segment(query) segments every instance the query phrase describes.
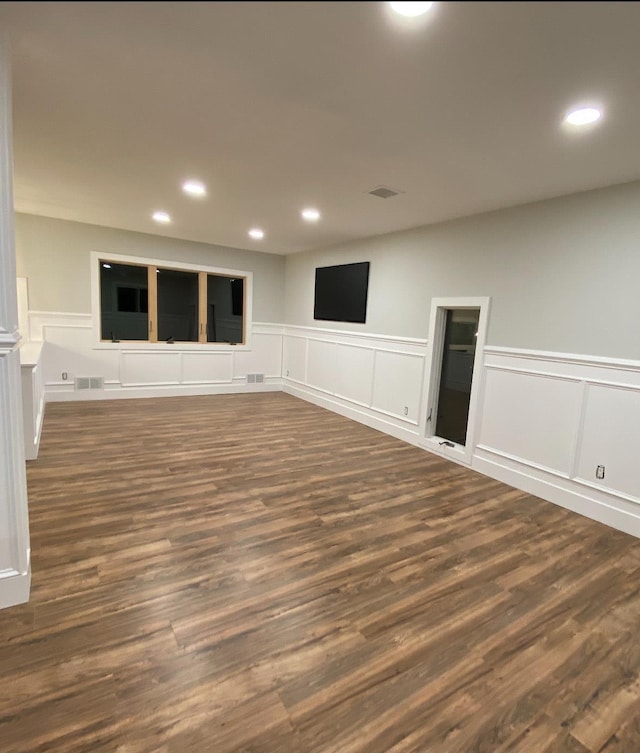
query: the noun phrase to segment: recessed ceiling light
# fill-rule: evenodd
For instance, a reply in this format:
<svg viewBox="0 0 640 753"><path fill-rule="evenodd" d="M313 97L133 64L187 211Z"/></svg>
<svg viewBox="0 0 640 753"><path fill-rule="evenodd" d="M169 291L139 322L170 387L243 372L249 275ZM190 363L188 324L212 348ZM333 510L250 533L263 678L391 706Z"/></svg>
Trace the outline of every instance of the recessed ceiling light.
<svg viewBox="0 0 640 753"><path fill-rule="evenodd" d="M182 183L182 188L184 192L193 197L201 197L206 196L207 191L205 186L202 182L195 180L189 180Z"/></svg>
<svg viewBox="0 0 640 753"><path fill-rule="evenodd" d="M171 217L167 212L163 211L155 211L152 215L152 219L156 222L162 224L167 224L171 222Z"/></svg>
<svg viewBox="0 0 640 753"><path fill-rule="evenodd" d="M107 263L103 263L102 266L102 267L106 269L110 269L111 267L111 265Z"/></svg>
<svg viewBox="0 0 640 753"><path fill-rule="evenodd" d="M250 237L256 240L260 240L263 239L264 235L264 231L262 229L256 228L251 228L248 233Z"/></svg>
<svg viewBox="0 0 640 753"><path fill-rule="evenodd" d="M435 2L388 2L389 6L398 14L407 17L416 17L422 15L431 9Z"/></svg>
<svg viewBox="0 0 640 753"><path fill-rule="evenodd" d="M301 211L301 215L304 220L308 222L314 222L318 221L320 217L320 211L314 208L306 208Z"/></svg>
<svg viewBox="0 0 640 753"><path fill-rule="evenodd" d="M564 118L565 122L571 125L578 126L588 125L594 123L600 119L602 114L601 110L593 107L584 107L569 111Z"/></svg>

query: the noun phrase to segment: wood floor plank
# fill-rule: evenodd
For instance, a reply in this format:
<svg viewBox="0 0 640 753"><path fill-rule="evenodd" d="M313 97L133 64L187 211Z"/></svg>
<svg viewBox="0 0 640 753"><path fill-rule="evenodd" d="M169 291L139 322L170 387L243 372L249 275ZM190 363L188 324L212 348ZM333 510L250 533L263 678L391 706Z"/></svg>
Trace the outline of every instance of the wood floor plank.
<svg viewBox="0 0 640 753"><path fill-rule="evenodd" d="M640 541L320 408L281 393L48 404L39 459L28 464L33 579L31 603L0 612L0 753L476 753L633 753L640 748Z"/></svg>

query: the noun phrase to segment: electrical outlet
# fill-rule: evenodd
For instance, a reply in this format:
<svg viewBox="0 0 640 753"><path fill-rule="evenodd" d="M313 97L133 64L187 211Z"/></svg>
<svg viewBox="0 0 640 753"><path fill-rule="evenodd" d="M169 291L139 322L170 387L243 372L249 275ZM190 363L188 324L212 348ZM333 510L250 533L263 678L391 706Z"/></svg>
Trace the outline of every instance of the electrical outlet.
<svg viewBox="0 0 640 753"><path fill-rule="evenodd" d="M605 466L603 465L597 465L596 472L596 478L602 480L600 479L604 479L605 475Z"/></svg>
<svg viewBox="0 0 640 753"><path fill-rule="evenodd" d="M66 381L68 378L68 373L66 372L62 372L62 380Z"/></svg>

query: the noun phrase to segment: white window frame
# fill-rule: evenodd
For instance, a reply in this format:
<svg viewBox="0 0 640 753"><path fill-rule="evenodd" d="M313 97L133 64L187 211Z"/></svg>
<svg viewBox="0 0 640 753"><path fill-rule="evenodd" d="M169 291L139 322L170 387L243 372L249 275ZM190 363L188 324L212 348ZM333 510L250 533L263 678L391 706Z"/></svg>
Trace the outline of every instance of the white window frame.
<svg viewBox="0 0 640 753"><path fill-rule="evenodd" d="M203 352L238 351L251 350L253 315L252 307L253 295L253 273L249 271L230 269L185 263L164 259L157 259L95 251L90 252L91 273L91 298L93 350L125 350L167 352L192 351ZM245 279L244 297L245 301L244 316L244 343L235 345L227 343L204 343L129 341L114 343L102 340L101 335L100 266L101 262L147 266L155 266L160 268L196 272L202 272L213 275L241 278Z"/></svg>

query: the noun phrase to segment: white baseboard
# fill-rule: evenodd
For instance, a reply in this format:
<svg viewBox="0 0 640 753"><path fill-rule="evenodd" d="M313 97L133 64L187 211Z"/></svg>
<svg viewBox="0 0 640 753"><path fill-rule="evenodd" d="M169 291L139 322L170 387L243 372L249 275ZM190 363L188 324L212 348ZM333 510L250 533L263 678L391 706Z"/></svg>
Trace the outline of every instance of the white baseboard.
<svg viewBox="0 0 640 753"><path fill-rule="evenodd" d="M342 399L335 396L324 395L306 386L284 379L281 388L284 392L339 414L377 430L414 445L419 446L419 435L417 427L406 428L382 417L366 407L354 407L354 403Z"/></svg>
<svg viewBox="0 0 640 753"><path fill-rule="evenodd" d="M608 526L640 538L640 506L631 500L610 492L594 488L581 483L509 458L505 458L477 447L472 456L471 468L490 477ZM372 410L333 396L323 394L306 385L299 384L284 378L282 389L287 393L339 414L440 456L450 461L455 459L428 448L420 437L418 429L405 428L375 414Z"/></svg>
<svg viewBox="0 0 640 753"><path fill-rule="evenodd" d="M112 386L107 385L101 390L75 390L71 384L68 389L45 390L46 402L63 402L163 397L189 396L282 391L282 381L278 378L267 377L265 383L257 384L238 383L234 384L194 385L154 385L130 387Z"/></svg>
<svg viewBox="0 0 640 753"><path fill-rule="evenodd" d="M536 468L503 458L491 457L484 450L475 450L472 461L472 469L516 488L616 529L640 538L640 506L622 498L587 487L572 479L565 479Z"/></svg>
<svg viewBox="0 0 640 753"><path fill-rule="evenodd" d="M30 564L28 570L23 573L13 572L8 574L0 573L0 604L0 609L18 605L28 602L30 593L31 573Z"/></svg>

